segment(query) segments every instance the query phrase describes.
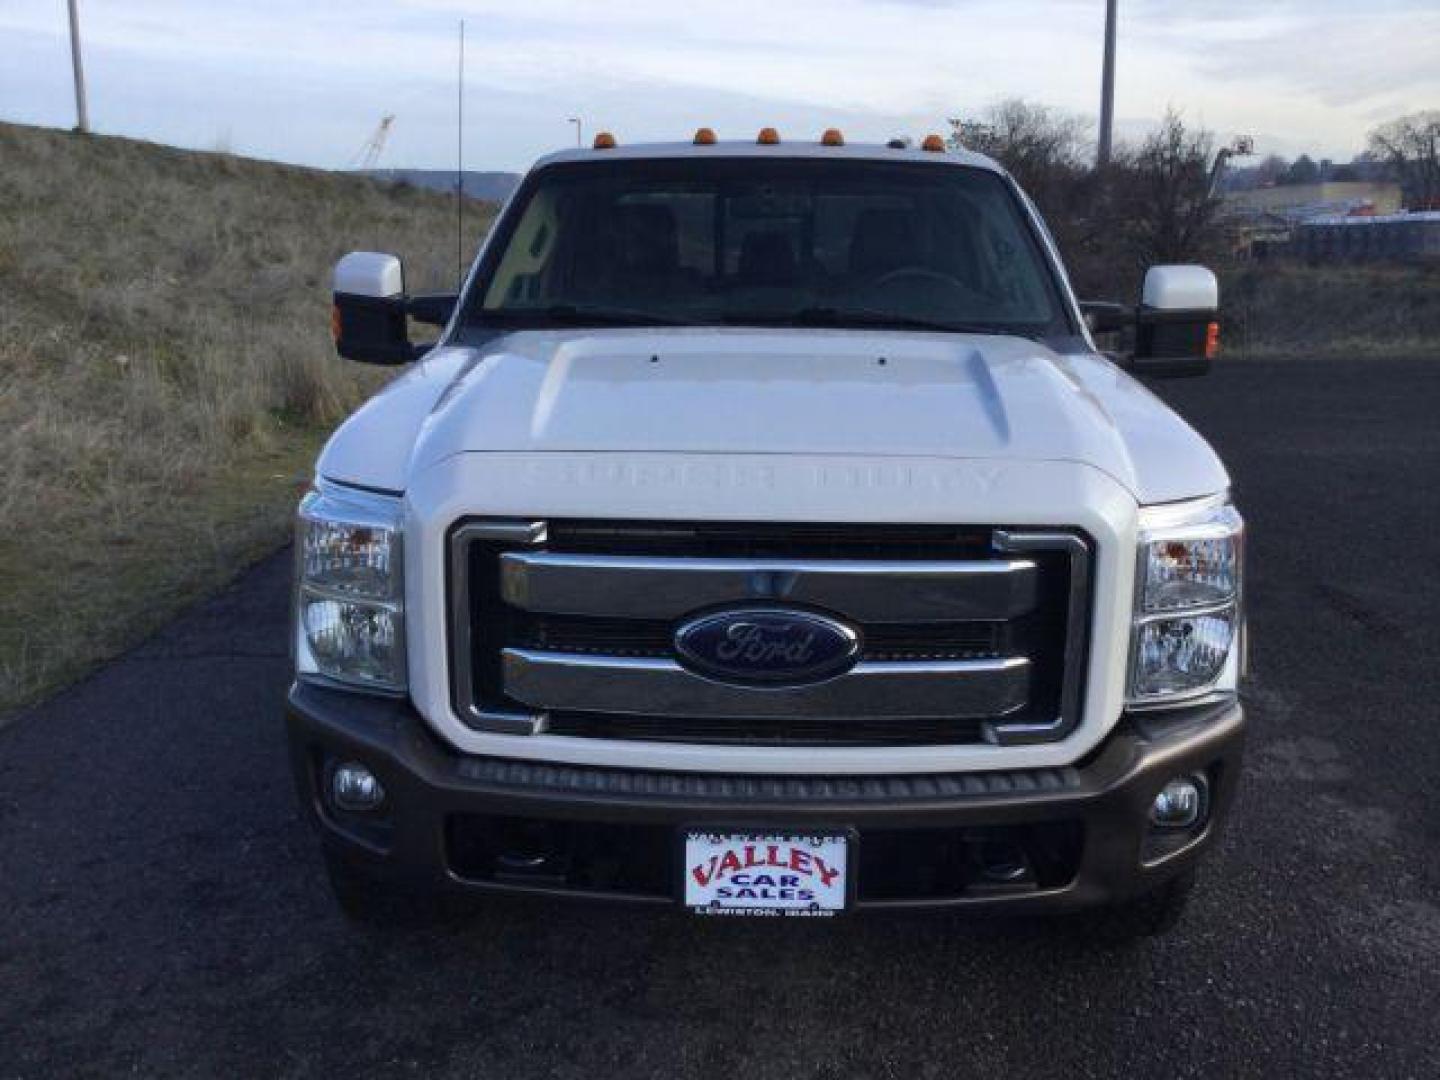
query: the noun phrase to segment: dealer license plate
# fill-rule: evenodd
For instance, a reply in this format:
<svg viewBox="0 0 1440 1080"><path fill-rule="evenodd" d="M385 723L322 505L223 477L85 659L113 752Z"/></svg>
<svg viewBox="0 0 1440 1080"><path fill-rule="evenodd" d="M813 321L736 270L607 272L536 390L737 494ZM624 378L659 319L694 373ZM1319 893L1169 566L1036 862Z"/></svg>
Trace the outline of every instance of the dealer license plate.
<svg viewBox="0 0 1440 1080"><path fill-rule="evenodd" d="M691 830L685 834L685 905L698 914L744 916L828 916L845 909L848 892L848 836L831 833L815 834L717 833Z"/></svg>

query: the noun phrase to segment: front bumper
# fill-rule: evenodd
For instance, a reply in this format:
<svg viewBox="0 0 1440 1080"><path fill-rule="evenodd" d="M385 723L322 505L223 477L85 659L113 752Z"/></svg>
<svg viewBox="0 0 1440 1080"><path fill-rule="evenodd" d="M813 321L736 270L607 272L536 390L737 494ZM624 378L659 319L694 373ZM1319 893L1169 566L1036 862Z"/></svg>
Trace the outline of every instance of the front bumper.
<svg viewBox="0 0 1440 1080"><path fill-rule="evenodd" d="M292 758L301 799L331 852L357 872L430 892L521 892L662 904L680 904L679 835L685 827L738 831L848 831L856 843L855 909L968 906L1021 911L1062 910L1122 901L1142 894L1190 868L1214 838L1230 807L1238 778L1245 722L1238 702L1226 701L1170 713L1129 715L1085 761L1064 768L966 774L871 777L718 776L545 764L460 755L437 738L409 704L296 683L286 703ZM1196 829L1160 835L1149 827L1147 809L1167 780L1198 772L1209 782L1209 814ZM338 812L322 794L329 764L358 760L379 777L388 795L384 807L373 815ZM1000 861L1026 865L1021 875L992 874L998 851Z"/></svg>

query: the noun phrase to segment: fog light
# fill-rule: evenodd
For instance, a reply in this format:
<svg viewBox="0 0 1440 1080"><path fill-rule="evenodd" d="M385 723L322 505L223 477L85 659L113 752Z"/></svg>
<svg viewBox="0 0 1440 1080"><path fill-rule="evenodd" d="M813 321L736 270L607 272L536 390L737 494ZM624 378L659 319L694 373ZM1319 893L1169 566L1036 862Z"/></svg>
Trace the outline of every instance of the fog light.
<svg viewBox="0 0 1440 1080"><path fill-rule="evenodd" d="M1207 809L1208 785L1203 775L1194 774L1190 776L1176 778L1167 783L1155 799L1150 810L1150 822L1160 829L1189 829L1202 822Z"/></svg>
<svg viewBox="0 0 1440 1080"><path fill-rule="evenodd" d="M335 806L342 810L360 812L375 810L385 799L384 789L377 777L361 763L351 761L338 764L331 770L330 783L330 796Z"/></svg>

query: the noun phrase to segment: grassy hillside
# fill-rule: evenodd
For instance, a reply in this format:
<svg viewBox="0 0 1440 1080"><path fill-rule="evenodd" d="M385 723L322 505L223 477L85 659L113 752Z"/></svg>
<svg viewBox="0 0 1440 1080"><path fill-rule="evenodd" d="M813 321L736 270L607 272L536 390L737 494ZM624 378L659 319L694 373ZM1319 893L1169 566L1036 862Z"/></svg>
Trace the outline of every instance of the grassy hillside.
<svg viewBox="0 0 1440 1080"><path fill-rule="evenodd" d="M365 179L121 140L0 124L0 521L0 714L135 640L284 538L294 500L326 431L385 377L336 359L328 339L329 269L339 255L356 247L392 251L406 258L408 282L416 289L443 288L455 273L454 204L443 196L411 188L391 190ZM490 214L478 204L469 218L478 238Z"/></svg>
<svg viewBox="0 0 1440 1080"><path fill-rule="evenodd" d="M1440 264L1386 264L1310 266L1280 262L1248 264L1222 273L1222 297L1226 353L1235 356L1343 354L1362 355L1434 353L1440 338Z"/></svg>

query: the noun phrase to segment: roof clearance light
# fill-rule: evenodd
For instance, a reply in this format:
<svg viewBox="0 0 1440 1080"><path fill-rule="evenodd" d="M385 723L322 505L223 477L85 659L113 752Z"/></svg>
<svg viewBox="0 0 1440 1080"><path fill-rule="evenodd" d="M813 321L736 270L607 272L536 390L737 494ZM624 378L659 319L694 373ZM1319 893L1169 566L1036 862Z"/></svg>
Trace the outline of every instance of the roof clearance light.
<svg viewBox="0 0 1440 1080"><path fill-rule="evenodd" d="M708 127L701 127L696 132L693 141L694 145L714 145L717 141L715 131Z"/></svg>
<svg viewBox="0 0 1440 1080"><path fill-rule="evenodd" d="M836 147L843 146L845 142L843 135L837 128L829 128L823 134L821 140L821 145L829 147Z"/></svg>
<svg viewBox="0 0 1440 1080"><path fill-rule="evenodd" d="M931 152L942 152L946 149L943 139L937 134L929 134L924 140L921 147L924 151Z"/></svg>
<svg viewBox="0 0 1440 1080"><path fill-rule="evenodd" d="M758 145L777 145L781 142L780 137L776 129L772 127L765 127L760 130L757 139Z"/></svg>
<svg viewBox="0 0 1440 1080"><path fill-rule="evenodd" d="M593 143L593 149L598 150L603 150L612 149L617 146L617 142L614 136L609 132L601 131L595 137Z"/></svg>

